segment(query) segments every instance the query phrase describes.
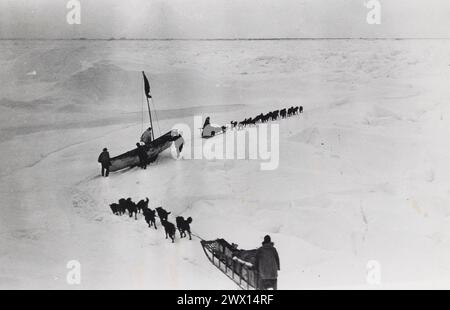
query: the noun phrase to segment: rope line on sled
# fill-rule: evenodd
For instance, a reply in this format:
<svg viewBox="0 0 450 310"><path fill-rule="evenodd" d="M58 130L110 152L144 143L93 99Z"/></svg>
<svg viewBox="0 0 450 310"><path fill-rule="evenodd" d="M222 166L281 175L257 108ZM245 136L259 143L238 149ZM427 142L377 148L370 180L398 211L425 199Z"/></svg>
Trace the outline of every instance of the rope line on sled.
<svg viewBox="0 0 450 310"><path fill-rule="evenodd" d="M191 235L195 237L196 237L202 241L206 241L206 240L197 234L191 231ZM181 216L180 214L176 215L177 214L173 214L174 217ZM161 217L160 219L159 215L156 214L155 216L159 218L161 221Z"/></svg>
<svg viewBox="0 0 450 310"><path fill-rule="evenodd" d="M207 241L198 235L192 232L191 231L191 235L196 237L202 241Z"/></svg>

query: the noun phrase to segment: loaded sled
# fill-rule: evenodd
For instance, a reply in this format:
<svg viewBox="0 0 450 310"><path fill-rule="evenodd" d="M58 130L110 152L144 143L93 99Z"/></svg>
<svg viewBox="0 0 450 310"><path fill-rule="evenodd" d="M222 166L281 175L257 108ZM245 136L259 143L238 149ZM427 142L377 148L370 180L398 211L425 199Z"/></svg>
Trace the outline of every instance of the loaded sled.
<svg viewBox="0 0 450 310"><path fill-rule="evenodd" d="M206 119L204 124L202 128L200 128L201 132L201 137L205 139L211 138L217 135L225 132L227 128L226 126L216 127L218 126L214 126L210 123L210 119L209 115Z"/></svg>
<svg viewBox="0 0 450 310"><path fill-rule="evenodd" d="M221 134L225 132L227 128L226 126L218 127L207 124L204 128L200 128L202 132L201 133L202 138L206 139L211 138L219 134Z"/></svg>
<svg viewBox="0 0 450 310"><path fill-rule="evenodd" d="M213 265L215 266L233 281L242 289L247 290L254 290L258 289L258 283L259 277L257 272L254 267L254 264L257 250L246 250L238 249L237 245L228 243L225 239L215 239L217 240L207 241L202 240L201 243L203 249L206 255Z"/></svg>

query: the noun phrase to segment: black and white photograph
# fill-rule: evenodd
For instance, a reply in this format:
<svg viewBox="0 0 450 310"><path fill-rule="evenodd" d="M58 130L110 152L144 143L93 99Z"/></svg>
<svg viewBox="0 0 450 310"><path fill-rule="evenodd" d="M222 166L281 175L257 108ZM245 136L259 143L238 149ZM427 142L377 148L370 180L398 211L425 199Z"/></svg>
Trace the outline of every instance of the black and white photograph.
<svg viewBox="0 0 450 310"><path fill-rule="evenodd" d="M424 290L450 289L450 1L441 0L0 0L0 241L0 290L136 290L261 292L259 303L271 303L270 290ZM195 300L183 294L178 304L197 303L207 307L212 300Z"/></svg>

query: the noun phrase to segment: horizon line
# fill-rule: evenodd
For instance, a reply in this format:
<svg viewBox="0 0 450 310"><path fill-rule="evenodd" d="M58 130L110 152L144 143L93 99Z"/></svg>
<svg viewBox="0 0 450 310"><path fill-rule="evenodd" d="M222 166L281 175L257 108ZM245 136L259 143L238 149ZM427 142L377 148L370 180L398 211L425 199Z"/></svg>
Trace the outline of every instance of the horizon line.
<svg viewBox="0 0 450 310"><path fill-rule="evenodd" d="M449 40L450 37L378 37L283 37L253 38L124 38L126 37L118 38L89 38L85 37L73 38L32 38L0 38L0 40L21 41L29 40L30 41L269 41L308 40Z"/></svg>

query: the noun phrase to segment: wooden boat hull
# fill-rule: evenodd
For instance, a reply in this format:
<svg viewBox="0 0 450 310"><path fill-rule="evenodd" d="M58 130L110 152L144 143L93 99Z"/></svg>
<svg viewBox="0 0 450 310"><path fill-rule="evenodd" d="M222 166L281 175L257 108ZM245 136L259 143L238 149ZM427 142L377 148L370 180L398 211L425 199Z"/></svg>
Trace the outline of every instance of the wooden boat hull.
<svg viewBox="0 0 450 310"><path fill-rule="evenodd" d="M183 146L183 139L181 135L175 131L171 131L159 137L150 143L143 146L145 149L147 154L150 161L154 161L160 153L169 148L172 143L176 142L179 146L179 151L180 153ZM110 171L112 172L131 167L138 166L140 162L138 155L137 148L132 150L118 156L111 158L111 162Z"/></svg>

